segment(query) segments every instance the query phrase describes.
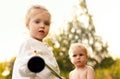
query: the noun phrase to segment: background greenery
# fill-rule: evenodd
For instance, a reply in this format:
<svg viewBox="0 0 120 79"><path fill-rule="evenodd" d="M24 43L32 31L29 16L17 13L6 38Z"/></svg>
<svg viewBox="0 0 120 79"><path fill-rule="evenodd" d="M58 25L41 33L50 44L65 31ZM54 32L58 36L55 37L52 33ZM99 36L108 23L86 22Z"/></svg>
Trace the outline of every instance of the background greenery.
<svg viewBox="0 0 120 79"><path fill-rule="evenodd" d="M86 46L87 44L88 49L92 51L90 54L89 59L87 63L93 67L95 69L96 79L120 79L120 75L119 77L120 71L120 59L113 60L113 58L108 54L110 53L108 49L109 49L109 47L108 43L103 41L102 38L103 37L98 36L96 33L95 27L92 19L92 15L90 14L86 4L86 0L80 0L80 4L75 6L75 11L72 20L68 22L67 29L62 30L58 35L54 35L47 37L44 41L48 43L52 49L54 53L58 63L60 67L61 73L61 75L66 77L67 78L70 71L74 68L70 61L69 62L68 54L68 50L71 43L76 42L80 42L85 44ZM0 62L0 79L11 79L13 66L15 58L14 56L10 61L6 61ZM85 22L84 22L79 18L83 17L85 18Z"/></svg>

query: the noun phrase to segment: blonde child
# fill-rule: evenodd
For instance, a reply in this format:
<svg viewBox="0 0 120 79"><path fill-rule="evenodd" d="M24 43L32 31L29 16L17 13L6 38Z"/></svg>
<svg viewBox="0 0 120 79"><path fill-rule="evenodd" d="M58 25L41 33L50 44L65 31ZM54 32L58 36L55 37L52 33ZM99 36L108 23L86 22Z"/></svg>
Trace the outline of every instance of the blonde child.
<svg viewBox="0 0 120 79"><path fill-rule="evenodd" d="M74 65L75 69L70 72L69 75L69 79L95 79L95 75L94 70L92 67L87 65L86 63L88 58L88 54L87 50L84 45L83 45L80 43L75 43L71 44L71 45L69 49L69 57L72 64Z"/></svg>
<svg viewBox="0 0 120 79"><path fill-rule="evenodd" d="M16 58L13 69L12 78L13 79L58 79L58 77L57 77L53 74L51 72L46 66L42 71L38 73L34 73L29 70L27 66L27 64L29 60L34 54L34 52L37 52L38 55L43 58L46 64L47 64L59 74L60 73L59 68L53 53L49 48L48 45L43 42L43 39L48 35L50 27L51 21L51 15L48 10L44 7L39 5L33 5L28 11L26 15L26 26L29 31L30 37L29 39L28 39L22 44L20 49L19 52L18 56Z"/></svg>

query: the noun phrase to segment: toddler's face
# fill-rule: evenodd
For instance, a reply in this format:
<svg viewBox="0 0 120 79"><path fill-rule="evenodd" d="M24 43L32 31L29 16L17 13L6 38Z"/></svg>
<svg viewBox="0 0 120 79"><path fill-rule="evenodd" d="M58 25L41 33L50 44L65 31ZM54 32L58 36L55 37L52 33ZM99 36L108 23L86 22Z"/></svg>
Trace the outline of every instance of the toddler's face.
<svg viewBox="0 0 120 79"><path fill-rule="evenodd" d="M77 47L73 48L70 54L70 59L73 64L78 67L80 66L84 66L86 64L87 58L87 54L85 53L86 51L85 50L80 48L81 47Z"/></svg>
<svg viewBox="0 0 120 79"><path fill-rule="evenodd" d="M28 27L29 31L31 36L36 39L42 41L43 38L46 37L49 31L50 25L51 16L50 15L47 11L38 9L37 9L35 10L34 10L32 15L31 16L30 20L27 27Z"/></svg>

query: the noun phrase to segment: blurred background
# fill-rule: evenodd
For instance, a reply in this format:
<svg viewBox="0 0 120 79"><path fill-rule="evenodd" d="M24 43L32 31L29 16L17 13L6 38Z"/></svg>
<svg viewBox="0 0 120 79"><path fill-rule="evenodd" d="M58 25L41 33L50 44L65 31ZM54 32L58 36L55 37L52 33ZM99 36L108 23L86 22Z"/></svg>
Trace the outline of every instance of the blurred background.
<svg viewBox="0 0 120 79"><path fill-rule="evenodd" d="M10 0L12 1L5 0L1 0L0 3L0 34L1 39L0 40L0 79L11 79L12 73L13 64L17 54L18 54L18 50L20 45L28 36L28 32L25 26L25 16L26 12L31 5L38 4L45 6L48 9L52 15L52 22L51 26L50 33L46 38L44 41L48 43L53 51L57 60L58 63L61 71L61 75L66 76L64 77L68 78L68 73L74 68L72 64L70 62L68 56L68 50L71 43L75 42L79 42L83 43L88 47L89 53L89 59L87 63L92 66L95 69L96 79L120 79L120 49L119 50L120 39L119 35L120 33L119 29L118 29L120 25L119 23L120 17L119 5L120 1L118 0L65 0L14 0Z"/></svg>

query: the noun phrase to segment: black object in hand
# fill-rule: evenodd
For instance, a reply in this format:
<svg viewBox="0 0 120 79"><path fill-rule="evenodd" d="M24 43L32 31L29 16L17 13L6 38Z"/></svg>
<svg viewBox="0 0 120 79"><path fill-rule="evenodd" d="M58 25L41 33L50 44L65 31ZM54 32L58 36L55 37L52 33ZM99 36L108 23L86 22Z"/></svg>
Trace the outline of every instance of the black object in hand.
<svg viewBox="0 0 120 79"><path fill-rule="evenodd" d="M44 61L41 57L37 56L34 56L29 59L31 60L29 60L27 65L29 70L32 72L37 73L43 70L45 66L45 62Z"/></svg>

